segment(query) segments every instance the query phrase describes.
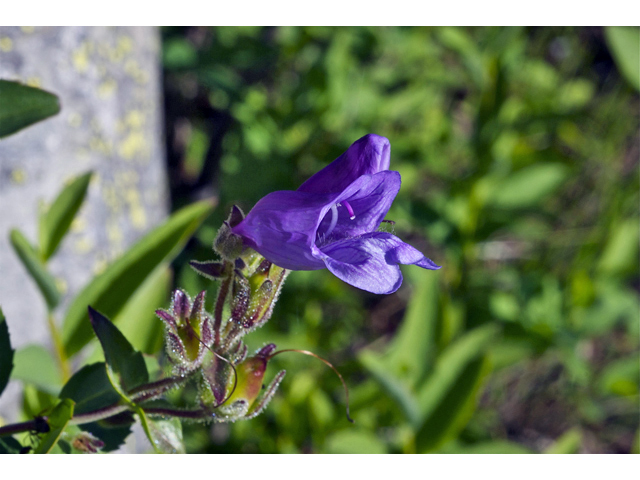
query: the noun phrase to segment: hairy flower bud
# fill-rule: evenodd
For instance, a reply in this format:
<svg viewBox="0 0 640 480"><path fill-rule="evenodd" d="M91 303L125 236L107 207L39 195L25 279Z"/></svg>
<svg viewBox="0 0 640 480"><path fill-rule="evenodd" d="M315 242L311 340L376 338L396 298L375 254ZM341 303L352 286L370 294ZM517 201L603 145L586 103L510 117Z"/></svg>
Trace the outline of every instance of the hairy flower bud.
<svg viewBox="0 0 640 480"><path fill-rule="evenodd" d="M205 291L200 292L192 302L188 295L183 290L176 290L173 295L172 303L169 311L157 310L156 313L166 326L166 341L167 355L174 362L177 374L185 374L198 368L201 364L206 350L213 342L213 323L210 317L204 310Z"/></svg>

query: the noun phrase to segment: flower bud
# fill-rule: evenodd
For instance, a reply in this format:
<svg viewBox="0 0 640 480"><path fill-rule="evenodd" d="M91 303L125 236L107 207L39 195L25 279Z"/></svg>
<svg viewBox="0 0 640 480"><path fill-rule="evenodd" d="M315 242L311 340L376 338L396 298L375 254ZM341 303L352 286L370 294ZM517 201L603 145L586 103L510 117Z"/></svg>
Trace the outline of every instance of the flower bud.
<svg viewBox="0 0 640 480"><path fill-rule="evenodd" d="M157 310L156 313L166 326L166 347L168 356L176 366L177 373L184 374L197 369L202 362L206 350L213 342L213 322L204 309L205 290L199 293L192 302L188 295L181 290L176 290L173 295L172 303L169 311Z"/></svg>
<svg viewBox="0 0 640 480"><path fill-rule="evenodd" d="M83 453L96 453L105 446L105 443L101 440L97 438L89 432L83 431L74 437L71 442L72 447L77 450Z"/></svg>
<svg viewBox="0 0 640 480"><path fill-rule="evenodd" d="M243 418L251 418L259 413L266 405L273 396L284 375L284 371L279 372L266 390L264 395L259 399L260 394L263 390L263 382L268 360L277 347L273 344L268 344L252 357L246 359L235 367L237 378L236 382L233 375L229 376L227 386L229 397L219 409L225 421L233 421Z"/></svg>

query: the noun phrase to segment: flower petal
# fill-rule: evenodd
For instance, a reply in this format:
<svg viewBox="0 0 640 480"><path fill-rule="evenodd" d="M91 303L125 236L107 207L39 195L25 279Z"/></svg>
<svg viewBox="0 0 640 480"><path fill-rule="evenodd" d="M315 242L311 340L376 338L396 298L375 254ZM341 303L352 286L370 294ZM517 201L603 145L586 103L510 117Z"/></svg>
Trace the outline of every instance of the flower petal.
<svg viewBox="0 0 640 480"><path fill-rule="evenodd" d="M440 268L416 249L390 234L382 232L374 232L355 238L347 239L330 244L322 248L323 258L328 269L339 278L353 286L377 294L387 294L395 292L400 286L402 282L402 276L398 264L414 264L429 269L436 269Z"/></svg>
<svg viewBox="0 0 640 480"><path fill-rule="evenodd" d="M232 228L232 232L243 237L245 243L273 263L283 268L294 270L312 270L324 268L323 262L312 255L312 246L314 246L316 230L321 218L330 207L335 196L318 195L294 191L278 191L269 194L261 199L247 215L244 220Z"/></svg>
<svg viewBox="0 0 640 480"><path fill-rule="evenodd" d="M389 169L390 159L390 144L388 139L374 134L368 134L356 141L339 157L326 167L315 174L300 186L298 191L317 194L340 193L362 175L373 174Z"/></svg>

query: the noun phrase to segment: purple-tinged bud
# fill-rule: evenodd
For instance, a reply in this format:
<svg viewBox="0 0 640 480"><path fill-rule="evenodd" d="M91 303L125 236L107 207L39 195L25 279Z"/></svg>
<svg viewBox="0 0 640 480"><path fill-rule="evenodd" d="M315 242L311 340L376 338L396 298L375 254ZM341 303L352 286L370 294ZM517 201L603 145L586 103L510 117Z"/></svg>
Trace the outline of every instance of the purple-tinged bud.
<svg viewBox="0 0 640 480"><path fill-rule="evenodd" d="M276 348L277 348L275 344L271 343L266 345L256 353L256 357L269 358L275 352Z"/></svg>
<svg viewBox="0 0 640 480"><path fill-rule="evenodd" d="M176 290L174 293L172 307L175 317L180 320L184 320L189 314L189 305L190 301L187 294L181 290ZM182 322L178 320L178 325L181 326Z"/></svg>
<svg viewBox="0 0 640 480"><path fill-rule="evenodd" d="M166 344L167 354L174 364L176 369L176 373L184 374L197 369L201 364L206 350L213 344L214 336L212 320L204 310L205 291L200 292L195 298L192 306L189 296L181 290L176 290L173 295L173 300L170 313L161 309L155 312L166 325Z"/></svg>
<svg viewBox="0 0 640 480"><path fill-rule="evenodd" d="M83 431L74 437L71 442L72 447L77 450L83 453L96 453L105 446L105 443L88 432Z"/></svg>

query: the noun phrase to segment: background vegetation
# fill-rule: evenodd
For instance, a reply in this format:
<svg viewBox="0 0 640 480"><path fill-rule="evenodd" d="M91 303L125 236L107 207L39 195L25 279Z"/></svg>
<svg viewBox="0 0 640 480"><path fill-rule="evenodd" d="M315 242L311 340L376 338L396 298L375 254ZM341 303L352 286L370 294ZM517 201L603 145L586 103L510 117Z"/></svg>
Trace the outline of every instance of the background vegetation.
<svg viewBox="0 0 640 480"><path fill-rule="evenodd" d="M640 28L163 28L166 139L174 214L88 283L62 312L59 288L47 267L85 198L92 173L77 176L39 215L35 244L16 228L10 232L11 245L44 297L54 348L31 345L13 351L6 320L0 310L0 394L10 378L24 383L22 416L32 427L1 426L0 453L77 451L82 428L104 440L104 452L116 449L129 434L134 415L75 426L78 415L112 405L171 368L165 359L152 356L162 350L162 325L153 311L168 307L171 283L193 295L206 288L209 311L218 286L189 269L188 260L210 260L216 231L234 203L248 211L259 198L273 190L294 189L367 132L389 137L393 168L402 174L403 186L388 215L395 233L444 267L436 272L406 267L403 287L394 295L378 296L350 287L325 271L291 273L269 324L246 338L251 351L273 341L280 348L310 350L334 363L350 386L352 426L345 417L345 394L336 375L320 361L289 352L270 361L266 382L282 367L289 372L266 412L254 420L212 425L145 418L143 407L134 407L157 451L321 453L518 453L639 452L640 315L639 196ZM0 94L9 100L0 107L0 138L60 111L55 94L0 79ZM191 405L196 387L170 393L173 404ZM88 321L87 304L101 312ZM42 415L48 416L48 434L42 428ZM211 215L213 196L219 203Z"/></svg>
<svg viewBox="0 0 640 480"><path fill-rule="evenodd" d="M331 360L345 376L351 389L353 426L344 418L344 395L336 376L320 362L290 353L270 362L289 372L267 412L253 421L210 427L197 424L184 426L188 452L638 452L639 316L639 129L638 28L259 28L163 29L167 145L174 207L215 194L221 204L176 262L176 284L192 293L216 287L185 266L188 259L208 260L215 231L234 202L248 210L262 196L274 190L293 189L368 132L386 136L392 143L391 168L402 173L403 186L387 218L395 220L395 232L444 268L436 273L406 267L404 287L392 296L375 296L350 287L326 272L295 272L289 277L271 322L246 340L255 348L272 341L280 347L309 349Z"/></svg>

